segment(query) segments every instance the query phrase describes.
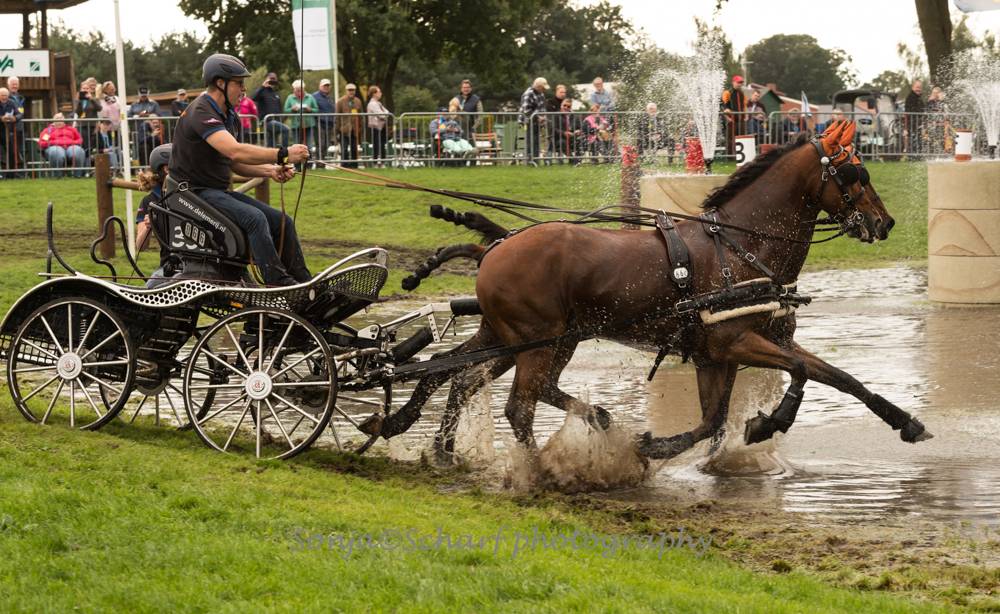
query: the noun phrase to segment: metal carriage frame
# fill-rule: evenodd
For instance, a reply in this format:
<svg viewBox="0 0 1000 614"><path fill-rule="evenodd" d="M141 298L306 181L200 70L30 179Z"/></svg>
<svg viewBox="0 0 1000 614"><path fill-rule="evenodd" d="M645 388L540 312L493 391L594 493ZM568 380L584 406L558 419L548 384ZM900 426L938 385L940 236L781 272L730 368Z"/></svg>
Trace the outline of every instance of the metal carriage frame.
<svg viewBox="0 0 1000 614"><path fill-rule="evenodd" d="M376 248L364 249L330 266L307 282L283 288L267 288L183 278L151 289L119 282L112 266L109 280L75 271L60 257L52 239L52 217L50 204L48 278L16 300L0 324L0 357L7 360L7 379L14 404L26 419L37 423L66 422L72 427L94 431L112 422L135 394L141 396L130 420L134 420L148 399L155 398L159 423L159 399L164 395L180 427L194 430L209 447L225 452L246 452L260 458L289 458L305 450L329 427L339 448L345 445L331 421L335 413L364 434L364 420L344 409L362 406L374 412L370 419L379 424L391 409L393 384L435 371L452 370L529 348L499 347L466 355L456 354L420 361L414 356L429 345L439 341L458 316L479 314L475 298L430 304L391 321L354 330L343 321L376 302L388 275L386 250ZM407 339L396 338L404 326L425 318L427 324ZM356 396L360 392L378 389L382 398L377 402ZM170 392L183 398L185 418L181 418ZM52 259L63 265L68 273L52 274ZM94 261L111 266L94 255L102 234L91 247ZM365 433L364 450L378 437ZM143 278L136 264L129 258L137 277ZM113 217L105 225L106 232L111 223L123 224Z"/></svg>

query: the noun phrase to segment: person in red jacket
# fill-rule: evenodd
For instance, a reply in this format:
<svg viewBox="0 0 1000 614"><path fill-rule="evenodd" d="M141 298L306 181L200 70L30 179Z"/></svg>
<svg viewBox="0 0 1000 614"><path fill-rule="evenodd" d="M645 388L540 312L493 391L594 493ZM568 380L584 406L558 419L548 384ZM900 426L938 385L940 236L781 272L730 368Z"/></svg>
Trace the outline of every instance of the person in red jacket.
<svg viewBox="0 0 1000 614"><path fill-rule="evenodd" d="M60 170L53 171L53 176L60 177L65 173L61 170L67 167L67 159L74 169L73 173L75 177L82 177L84 172L83 168L86 162L86 153L82 147L82 137L75 127L65 124L63 113L56 113L53 117L54 122L43 130L39 137L38 143L40 148L45 154L51 168Z"/></svg>

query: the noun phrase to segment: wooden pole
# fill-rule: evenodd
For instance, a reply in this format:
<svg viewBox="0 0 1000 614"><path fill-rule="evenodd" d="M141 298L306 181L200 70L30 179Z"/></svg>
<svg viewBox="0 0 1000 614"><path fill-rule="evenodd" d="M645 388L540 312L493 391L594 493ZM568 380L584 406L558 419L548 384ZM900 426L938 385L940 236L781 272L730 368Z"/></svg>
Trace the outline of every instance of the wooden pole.
<svg viewBox="0 0 1000 614"><path fill-rule="evenodd" d="M621 182L621 203L627 207L626 214L636 212L633 208L640 206L640 180L642 172L639 162L637 148L627 144L622 149ZM639 230L639 225L623 223L621 228L631 230Z"/></svg>
<svg viewBox="0 0 1000 614"><path fill-rule="evenodd" d="M98 226L98 233L103 229L104 222L114 214L111 177L111 168L109 155L105 153L94 154L94 160L96 183ZM114 228L111 227L108 235L100 245L101 257L106 259L115 257L115 245Z"/></svg>
<svg viewBox="0 0 1000 614"><path fill-rule="evenodd" d="M255 186L255 196L256 200L269 205L270 203L270 181L267 179L263 179L260 183Z"/></svg>

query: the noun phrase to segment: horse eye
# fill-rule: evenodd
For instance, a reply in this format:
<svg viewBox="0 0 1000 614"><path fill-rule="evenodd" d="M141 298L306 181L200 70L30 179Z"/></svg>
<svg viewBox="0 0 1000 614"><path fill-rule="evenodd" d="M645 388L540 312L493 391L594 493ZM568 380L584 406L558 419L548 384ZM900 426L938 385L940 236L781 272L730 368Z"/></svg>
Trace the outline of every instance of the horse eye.
<svg viewBox="0 0 1000 614"><path fill-rule="evenodd" d="M859 177L860 183L863 185L868 185L870 182L870 177L869 173L866 168L862 167L860 170Z"/></svg>

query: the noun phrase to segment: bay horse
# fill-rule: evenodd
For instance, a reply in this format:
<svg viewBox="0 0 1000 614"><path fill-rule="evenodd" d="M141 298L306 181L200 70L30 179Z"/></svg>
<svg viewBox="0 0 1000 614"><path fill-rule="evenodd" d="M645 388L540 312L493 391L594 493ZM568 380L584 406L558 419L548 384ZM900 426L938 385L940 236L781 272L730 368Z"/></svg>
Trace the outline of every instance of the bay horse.
<svg viewBox="0 0 1000 614"><path fill-rule="evenodd" d="M607 427L610 418L604 408L589 406L558 388L559 376L569 362L580 339L597 337L645 348L665 348L690 358L695 365L703 421L691 431L667 437L640 436L639 452L650 458L670 458L721 431L739 365L786 370L793 381L775 412L748 420L744 437L748 445L789 429L800 405L806 380L818 381L856 397L911 444L932 437L919 420L868 389L855 378L803 349L794 341L795 313L776 318L770 313L754 313L711 324L683 318L674 306L686 296L669 277L670 266L664 239L659 231L611 230L564 222L547 222L513 233L484 254L472 246L464 251L482 256L475 290L483 313L478 333L451 352L458 353L501 345L511 346L542 339L558 339L554 344L495 360L481 368L429 375L418 383L409 402L379 425L386 439L403 432L420 416L420 409L437 387L452 378L447 407L434 443L438 456L451 458L458 415L470 397L488 381L515 367L515 376L504 412L519 442L534 449L533 418L538 400L564 410L584 410L595 426ZM832 124L823 134L810 140L806 135L743 166L705 200L706 221L677 221L677 230L690 251L691 290L695 296L724 289L738 281L760 277L758 263L769 264L775 284L793 285L805 262L820 211L826 212L847 235L868 243L886 239L894 224L852 145L856 124L843 120ZM722 249L709 229L741 228L741 236Z"/></svg>

